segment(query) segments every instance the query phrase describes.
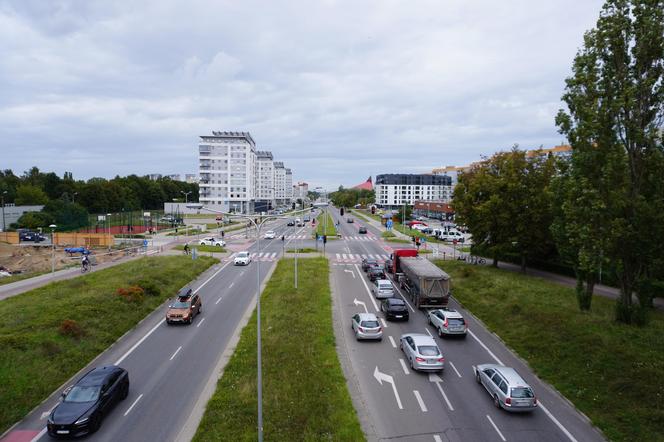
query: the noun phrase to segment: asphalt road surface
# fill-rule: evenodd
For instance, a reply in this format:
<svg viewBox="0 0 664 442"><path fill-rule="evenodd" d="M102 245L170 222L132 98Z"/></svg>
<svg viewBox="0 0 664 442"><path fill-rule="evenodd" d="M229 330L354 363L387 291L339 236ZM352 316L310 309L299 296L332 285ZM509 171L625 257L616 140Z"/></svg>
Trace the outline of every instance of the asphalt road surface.
<svg viewBox="0 0 664 442"><path fill-rule="evenodd" d="M464 339L440 339L428 324L424 313L411 308L409 322L386 322L370 291L371 283L361 269L358 258L363 256L383 257L391 252L390 244L379 240L380 232L356 217L354 224L347 224L332 207L330 212L339 223L342 239L328 242L327 251L332 263L332 277L336 308L340 313L342 342L338 344L355 381L349 384L357 386L361 412L367 415L369 439L382 440L403 438L412 441L555 441L565 442L604 440L600 433L589 424L586 419L555 392L542 382L492 334L453 301L450 306L462 312L469 325L469 335ZM482 363L501 363L515 368L534 389L540 403L539 409L532 413L514 414L496 408L486 390L475 381L472 366ZM412 332L433 334L446 360L445 372L437 376L413 371L399 348L399 339L402 334ZM376 313L384 328L383 342L355 340L350 321L352 314L365 311ZM363 225L368 227L368 235L358 235L358 228ZM407 243L395 247L410 247Z"/></svg>

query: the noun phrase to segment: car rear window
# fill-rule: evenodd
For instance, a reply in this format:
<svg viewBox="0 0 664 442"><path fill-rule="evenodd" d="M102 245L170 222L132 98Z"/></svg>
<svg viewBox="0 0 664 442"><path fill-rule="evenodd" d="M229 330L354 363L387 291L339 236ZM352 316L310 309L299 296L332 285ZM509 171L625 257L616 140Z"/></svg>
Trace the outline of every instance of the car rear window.
<svg viewBox="0 0 664 442"><path fill-rule="evenodd" d="M401 305L401 306L405 305L404 301L398 298L392 298L394 299L390 299L389 302L392 305Z"/></svg>
<svg viewBox="0 0 664 442"><path fill-rule="evenodd" d="M379 325L378 321L375 321L371 320L369 321L363 321L361 324L362 327L373 328L379 327Z"/></svg>
<svg viewBox="0 0 664 442"><path fill-rule="evenodd" d="M464 325L465 323L464 319L462 318L450 318L449 321L450 325Z"/></svg>
<svg viewBox="0 0 664 442"><path fill-rule="evenodd" d="M418 346L418 351L421 355L426 356L436 356L440 354L438 348L435 346Z"/></svg>
<svg viewBox="0 0 664 442"><path fill-rule="evenodd" d="M511 388L511 397L514 398L531 398L535 397L533 392L530 388L522 387Z"/></svg>

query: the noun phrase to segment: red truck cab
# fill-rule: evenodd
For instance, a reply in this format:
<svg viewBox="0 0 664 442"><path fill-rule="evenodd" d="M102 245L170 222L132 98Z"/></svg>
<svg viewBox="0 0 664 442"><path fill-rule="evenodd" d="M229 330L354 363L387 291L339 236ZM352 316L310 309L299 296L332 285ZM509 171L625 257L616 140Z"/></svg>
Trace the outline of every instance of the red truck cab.
<svg viewBox="0 0 664 442"><path fill-rule="evenodd" d="M418 256L418 251L415 249L395 249L391 255L390 254L390 259L386 263L386 270L390 273L395 274L400 271L399 262L400 257L414 257Z"/></svg>

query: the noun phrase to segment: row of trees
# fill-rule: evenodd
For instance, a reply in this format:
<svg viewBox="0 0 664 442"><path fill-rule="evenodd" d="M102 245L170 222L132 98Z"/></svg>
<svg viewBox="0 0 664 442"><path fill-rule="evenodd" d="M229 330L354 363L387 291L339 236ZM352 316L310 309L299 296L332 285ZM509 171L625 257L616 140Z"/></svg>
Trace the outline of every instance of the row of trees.
<svg viewBox="0 0 664 442"><path fill-rule="evenodd" d="M338 207L352 207L358 204L365 205L373 204L375 197L375 191L363 189L345 189L341 185L338 190L329 194L329 199Z"/></svg>
<svg viewBox="0 0 664 442"><path fill-rule="evenodd" d="M476 240L496 257L506 251L518 251L524 265L530 256L558 255L574 269L577 279L577 294L581 310L590 310L593 288L603 267L611 272L620 287L621 295L616 306L616 319L626 323L643 323L654 296L664 293L664 79L664 0L608 0L603 8L596 27L585 34L583 47L574 59L572 76L567 79L563 100L568 108L559 112L555 122L572 146L571 158L561 161L540 156L528 158L518 149L496 155L460 177L454 198L454 205L460 219L470 227Z"/></svg>

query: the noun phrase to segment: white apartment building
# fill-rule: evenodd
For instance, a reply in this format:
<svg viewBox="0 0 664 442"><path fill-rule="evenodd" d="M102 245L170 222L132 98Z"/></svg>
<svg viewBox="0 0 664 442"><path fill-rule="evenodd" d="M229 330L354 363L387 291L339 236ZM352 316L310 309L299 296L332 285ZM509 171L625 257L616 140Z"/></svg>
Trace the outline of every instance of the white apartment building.
<svg viewBox="0 0 664 442"><path fill-rule="evenodd" d="M246 213L253 213L256 190L256 182L255 178L256 168L256 149L254 140L248 132L221 132L213 131L211 135L200 136L199 149L199 200L203 205L226 212L236 211Z"/></svg>
<svg viewBox="0 0 664 442"><path fill-rule="evenodd" d="M275 194L276 206L285 205L286 192L285 188L286 176L286 170L284 166L283 162L274 161L274 176Z"/></svg>
<svg viewBox="0 0 664 442"><path fill-rule="evenodd" d="M450 176L442 175L389 174L377 175L375 185L375 194L376 204L384 208L393 209L397 209L405 204L408 205L413 205L415 201L441 201L446 203L450 202L452 195L452 180Z"/></svg>
<svg viewBox="0 0 664 442"><path fill-rule="evenodd" d="M290 168L285 168L285 199L286 204L291 204L293 200L292 171Z"/></svg>
<svg viewBox="0 0 664 442"><path fill-rule="evenodd" d="M255 211L260 212L267 211L275 207L275 180L273 154L268 151L257 151L256 159L256 196Z"/></svg>
<svg viewBox="0 0 664 442"><path fill-rule="evenodd" d="M294 200L301 199L304 201L308 196L308 183L304 182L299 182L298 184L293 186L294 190L293 198Z"/></svg>

